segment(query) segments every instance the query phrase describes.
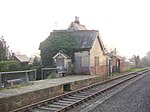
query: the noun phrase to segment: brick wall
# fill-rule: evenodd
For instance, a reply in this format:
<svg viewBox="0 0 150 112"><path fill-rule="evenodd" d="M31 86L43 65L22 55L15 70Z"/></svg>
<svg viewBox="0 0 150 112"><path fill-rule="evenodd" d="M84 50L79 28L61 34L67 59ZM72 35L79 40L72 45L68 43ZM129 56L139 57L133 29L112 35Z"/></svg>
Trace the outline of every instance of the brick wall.
<svg viewBox="0 0 150 112"><path fill-rule="evenodd" d="M135 67L136 66L130 65L123 65L125 66L121 66L121 70L119 71L123 72L127 71Z"/></svg>
<svg viewBox="0 0 150 112"><path fill-rule="evenodd" d="M102 65L98 67L91 67L91 74L94 75L98 75L102 78L105 78L107 74L108 70L108 67L106 65Z"/></svg>

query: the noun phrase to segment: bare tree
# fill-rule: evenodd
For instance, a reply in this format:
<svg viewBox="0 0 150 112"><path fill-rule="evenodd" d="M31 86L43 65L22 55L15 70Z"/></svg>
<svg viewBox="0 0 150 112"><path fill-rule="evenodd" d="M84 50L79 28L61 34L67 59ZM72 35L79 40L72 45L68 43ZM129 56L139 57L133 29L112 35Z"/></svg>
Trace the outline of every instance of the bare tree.
<svg viewBox="0 0 150 112"><path fill-rule="evenodd" d="M142 58L142 62L143 66L147 67L150 66L150 51L145 54L147 55Z"/></svg>
<svg viewBox="0 0 150 112"><path fill-rule="evenodd" d="M9 56L9 46L7 46L7 44L3 37L3 35L0 39L0 61L7 60Z"/></svg>
<svg viewBox="0 0 150 112"><path fill-rule="evenodd" d="M129 60L135 64L135 67L137 67L141 66L141 61L139 55L135 56L137 55L133 55L133 57Z"/></svg>

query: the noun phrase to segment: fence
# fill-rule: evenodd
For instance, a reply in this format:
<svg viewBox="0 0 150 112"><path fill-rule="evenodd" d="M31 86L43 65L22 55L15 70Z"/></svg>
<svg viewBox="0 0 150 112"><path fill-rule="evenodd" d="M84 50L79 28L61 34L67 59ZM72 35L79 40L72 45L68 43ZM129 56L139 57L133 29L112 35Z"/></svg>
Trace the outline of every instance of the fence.
<svg viewBox="0 0 150 112"><path fill-rule="evenodd" d="M60 77L64 77L66 73L65 69L64 71L62 67L58 67L56 68L42 68L41 71L41 79L47 79L49 77L54 78L58 77L56 78Z"/></svg>
<svg viewBox="0 0 150 112"><path fill-rule="evenodd" d="M57 73L58 68L42 68L41 73L41 79L46 79L51 73L56 72Z"/></svg>
<svg viewBox="0 0 150 112"><path fill-rule="evenodd" d="M36 69L31 70L19 71L5 72L0 72L0 88L7 87L11 85L9 84L17 84L28 83L30 81L35 81L36 79Z"/></svg>

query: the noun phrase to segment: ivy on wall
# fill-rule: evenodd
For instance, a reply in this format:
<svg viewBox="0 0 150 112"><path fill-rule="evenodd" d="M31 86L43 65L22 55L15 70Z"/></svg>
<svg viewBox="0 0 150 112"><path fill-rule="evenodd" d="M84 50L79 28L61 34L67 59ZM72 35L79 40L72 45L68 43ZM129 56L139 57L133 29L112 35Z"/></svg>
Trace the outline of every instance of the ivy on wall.
<svg viewBox="0 0 150 112"><path fill-rule="evenodd" d="M73 57L73 52L76 47L77 42L75 38L74 39L74 35L70 32L52 32L50 35L45 41L41 42L40 47L39 49L41 50L41 54L42 62L43 66L54 66L54 63L52 58L56 53L60 51L70 56L71 57Z"/></svg>

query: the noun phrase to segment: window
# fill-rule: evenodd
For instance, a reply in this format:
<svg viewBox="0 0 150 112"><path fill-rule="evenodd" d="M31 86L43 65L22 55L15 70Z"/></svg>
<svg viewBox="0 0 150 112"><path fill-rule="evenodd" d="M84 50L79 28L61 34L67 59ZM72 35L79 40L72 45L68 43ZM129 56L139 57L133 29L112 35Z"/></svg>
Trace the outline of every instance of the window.
<svg viewBox="0 0 150 112"><path fill-rule="evenodd" d="M95 57L95 67L99 66L99 57Z"/></svg>

